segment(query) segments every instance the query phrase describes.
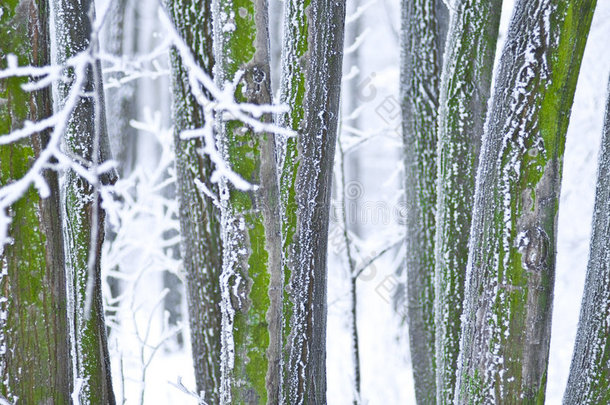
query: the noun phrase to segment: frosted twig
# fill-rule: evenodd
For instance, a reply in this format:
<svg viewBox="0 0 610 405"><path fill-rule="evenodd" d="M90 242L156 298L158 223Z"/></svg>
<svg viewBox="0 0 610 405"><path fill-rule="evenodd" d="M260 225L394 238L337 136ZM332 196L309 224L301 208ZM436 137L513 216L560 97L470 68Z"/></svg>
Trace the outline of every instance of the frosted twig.
<svg viewBox="0 0 610 405"><path fill-rule="evenodd" d="M358 7L357 10L350 15L346 17L345 24L346 26L352 23L357 20L363 15L366 10L376 3L377 3L378 0L370 0L370 1Z"/></svg>
<svg viewBox="0 0 610 405"><path fill-rule="evenodd" d="M355 274L355 278L358 278L362 273L365 270L386 253L396 247L404 243L404 238L401 238L396 241L390 244L377 254L369 259L359 267Z"/></svg>
<svg viewBox="0 0 610 405"><path fill-rule="evenodd" d="M218 196L215 195L205 184L205 183L198 179L194 179L196 185L199 189L201 191L212 200L213 204L219 208L220 210L221 206Z"/></svg>
<svg viewBox="0 0 610 405"><path fill-rule="evenodd" d="M344 56L352 53L358 50L364 41L371 31L371 30L368 26L354 41L349 47L345 48L344 52Z"/></svg>
<svg viewBox="0 0 610 405"><path fill-rule="evenodd" d="M208 405L204 398L205 398L205 393L203 392L199 395L195 392L187 388L182 382L182 378L178 376L176 384L170 381L167 381L170 385L180 390L180 391L197 399L199 405Z"/></svg>
<svg viewBox="0 0 610 405"><path fill-rule="evenodd" d="M85 177L88 181L93 180L86 170L82 170L81 166L65 156L60 150L60 141L66 129L72 112L81 96L81 91L86 79L86 68L90 61L89 54L81 53L70 60L75 72L75 81L67 96L66 101L60 110L42 124L27 124L18 137L13 135L15 131L0 138L19 139L23 138L50 127L54 126L47 145L24 176L0 188L0 247L7 242L7 233L11 220L7 214L8 208L23 196L31 185L39 187L45 183L41 173L49 166L50 162L55 158L65 165L83 174L87 173ZM42 198L46 198L48 194L48 188L37 188Z"/></svg>
<svg viewBox="0 0 610 405"><path fill-rule="evenodd" d="M194 96L204 109L211 108L218 113L228 112L235 118L248 125L255 132L265 132L287 136L296 136L293 130L270 123L262 122L255 118L267 114L280 113L289 111L287 106L261 105L246 103L238 103L234 97L235 92L239 79L238 75L237 80L226 84L224 89L219 89L213 81L196 62L190 50L179 35L165 10L160 8L159 17L188 71L188 78ZM204 95L201 86L209 92L214 102Z"/></svg>

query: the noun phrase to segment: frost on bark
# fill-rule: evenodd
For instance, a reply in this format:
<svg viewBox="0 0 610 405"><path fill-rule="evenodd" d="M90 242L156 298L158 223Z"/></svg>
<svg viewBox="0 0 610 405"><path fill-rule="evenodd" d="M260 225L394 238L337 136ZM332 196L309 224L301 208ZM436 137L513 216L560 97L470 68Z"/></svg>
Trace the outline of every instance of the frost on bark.
<svg viewBox="0 0 610 405"><path fill-rule="evenodd" d="M564 404L577 405L610 403L610 232L610 93L608 96L599 161L597 187L592 229L591 245L585 286L575 347L566 390L564 397Z"/></svg>
<svg viewBox="0 0 610 405"><path fill-rule="evenodd" d="M220 184L223 261L220 279L222 322L221 386L220 403L272 404L279 403L281 383L282 266L279 214L279 202L274 135L269 133L256 133L242 122L226 116L217 116L218 147L231 169L254 187L247 190L239 189L223 177ZM239 77L239 83L235 92L235 100L255 104L271 104L271 96L267 0L216 0L212 3L214 37L215 79L218 86L224 89ZM259 119L271 122L269 114L263 114Z"/></svg>
<svg viewBox="0 0 610 405"><path fill-rule="evenodd" d="M101 288L100 262L102 245L104 238L104 213L100 206L99 196L96 189L100 184L91 184L70 169L63 182L64 236L66 251L66 263L71 294L71 318L74 340L75 378L84 380L79 396L82 403L98 403L113 404L115 400L112 389ZM86 77L80 98L71 113L65 135L65 147L67 154L81 164L93 171L97 165L109 158L109 146L105 124L104 103L100 64L98 60L87 64ZM93 15L92 0L54 0L52 4L55 27L55 41L57 64L64 64L71 58L82 52L92 55L92 48L97 46L96 40L91 41L92 32L89 14ZM59 108L63 108L76 76L74 69L69 68L64 72L71 80L63 81L58 85ZM109 183L114 181L116 173L101 175L101 182Z"/></svg>
<svg viewBox="0 0 610 405"><path fill-rule="evenodd" d="M203 139L182 140L179 135L185 130L204 127L204 112L194 96L188 80L188 73L177 52L172 50L170 54L172 77L174 140L176 157L177 191L179 206L181 241L181 252L186 282L192 350L197 388L198 392L204 391L207 403L219 403L220 396L221 320L220 276L222 263L222 248L220 224L220 212L211 199L202 192L196 182L201 181L213 194L218 194L218 187L210 181L213 169L209 157L199 152L203 146ZM211 76L213 65L211 2L202 0L167 0L166 4L178 32L190 49L199 67Z"/></svg>
<svg viewBox="0 0 610 405"><path fill-rule="evenodd" d="M403 123L405 178L405 196L407 207L406 219L407 227L406 235L407 251L406 257L407 281L407 312L410 347L417 403L433 403L436 393L435 382L434 287L434 249L436 190L437 123L442 47L440 27L444 23L439 21L436 10L442 10L441 0L402 0L401 53L401 80L400 87Z"/></svg>
<svg viewBox="0 0 610 405"><path fill-rule="evenodd" d="M70 349L64 257L59 204L59 190L57 174L49 169L42 174L51 194L43 200L32 186L10 209L11 223L8 234L12 241L0 249L0 281L2 293L0 299L0 376L2 383L0 393L12 403L69 403L72 390L72 363L70 357ZM7 67L7 54L17 55L20 65L44 66L50 64L49 17L48 2L41 0L3 2L0 18L0 70ZM29 93L20 88L28 80L14 77L0 80L0 135L23 127L26 120L36 122L52 115L51 89L47 88ZM15 143L0 146L0 187L22 178L48 142L49 132L42 132Z"/></svg>
<svg viewBox="0 0 610 405"><path fill-rule="evenodd" d="M436 376L437 403L448 404L453 403L461 321L465 271L468 257L468 244L474 198L475 178L492 77L502 0L459 0L452 3L451 17L440 90L438 141L438 178L435 251L435 306Z"/></svg>
<svg viewBox="0 0 610 405"><path fill-rule="evenodd" d="M334 156L340 95L345 13L345 1L303 0L286 1L282 69L281 102L290 106L290 112L280 118L280 122L296 131L297 137L286 139L279 153L282 216L282 234L285 259L285 277L287 297L284 304L285 320L285 339L284 402L293 404L310 403L321 404L326 402L326 378L325 373L326 351L326 266L331 178Z"/></svg>
<svg viewBox="0 0 610 405"><path fill-rule="evenodd" d="M455 397L458 404L472 404L496 402L518 403L543 402L546 383L555 264L557 210L566 131L581 61L595 5L595 0L578 0L567 2L556 0L521 0L516 4L501 59L484 134L477 176L469 255L466 276L464 311Z"/></svg>

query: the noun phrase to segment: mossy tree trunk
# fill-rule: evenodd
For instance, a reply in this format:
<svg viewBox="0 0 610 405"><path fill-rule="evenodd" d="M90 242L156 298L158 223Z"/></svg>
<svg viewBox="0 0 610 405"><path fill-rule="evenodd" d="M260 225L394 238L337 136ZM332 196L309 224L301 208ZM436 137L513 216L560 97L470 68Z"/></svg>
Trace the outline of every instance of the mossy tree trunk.
<svg viewBox="0 0 610 405"><path fill-rule="evenodd" d="M269 133L257 133L240 121L219 115L217 120L219 149L230 168L253 186L249 189L239 189L225 178L221 179L220 188L222 220L223 263L220 278L222 321L221 390L220 403L271 404L279 403L281 392L281 357L282 280L279 202L274 135ZM223 89L235 80L236 75L241 75L235 94L236 101L257 104L271 104L271 96L267 0L215 0L213 4L215 76L216 84ZM270 114L263 114L260 118L264 121L271 122Z"/></svg>
<svg viewBox="0 0 610 405"><path fill-rule="evenodd" d="M345 11L345 1L330 2L319 0L291 0L286 2L282 70L281 101L289 106L290 112L280 118L280 122L296 132L297 137L286 139L285 149L280 150L280 171L283 241L285 260L285 279L287 296L284 301L285 325L284 337L285 341L284 399L286 403L326 403L326 264L331 178L335 150L343 52Z"/></svg>
<svg viewBox="0 0 610 405"><path fill-rule="evenodd" d="M42 174L51 194L44 200L32 186L8 211L12 219L8 233L12 241L0 249L1 288L0 309L1 343L0 362L1 393L12 403L69 403L72 390L72 379L64 254L60 215L58 176L54 171L48 169ZM6 68L8 54L18 55L20 65L47 66L50 62L49 6L46 0L3 2L0 18L0 69ZM29 93L20 88L28 78L11 77L0 81L0 134L4 135L23 126L26 120L35 122L52 115L51 89L47 88ZM0 188L23 177L46 146L50 133L46 131L11 144L0 145Z"/></svg>
<svg viewBox="0 0 610 405"><path fill-rule="evenodd" d="M170 56L172 75L174 137L176 156L177 190L179 205L181 236L181 254L185 273L192 349L197 388L198 392L204 391L207 403L220 403L220 376L221 342L220 277L222 262L222 247L219 210L210 198L201 191L196 182L201 181L213 194L218 194L218 187L210 181L213 169L209 157L200 153L204 143L201 139L183 140L179 137L184 130L201 128L205 125L203 108L195 98L189 84L187 71L177 51L172 50ZM178 32L190 49L198 65L211 77L213 65L211 2L206 0L167 0L166 4Z"/></svg>
<svg viewBox="0 0 610 405"><path fill-rule="evenodd" d="M443 10L442 0L403 0L402 4L400 97L402 106L405 174L406 225L407 316L411 357L414 378L416 399L419 404L433 403L436 395L435 382L434 282L434 249L437 170L436 166L437 146L437 125L441 63L444 46L441 29L446 26L446 21L440 20Z"/></svg>
<svg viewBox="0 0 610 405"><path fill-rule="evenodd" d="M484 134L477 177L465 290L464 312L455 399L458 404L543 402L546 386L555 264L557 210L566 133L580 65L596 2L592 0L519 0L516 5L501 59Z"/></svg>
<svg viewBox="0 0 610 405"><path fill-rule="evenodd" d="M606 110L599 161L597 186L593 219L591 245L583 298L573 358L564 399L564 404L575 405L588 405L610 403L610 245L610 93L609 93Z"/></svg>
<svg viewBox="0 0 610 405"><path fill-rule="evenodd" d="M449 404L453 403L458 354L465 275L468 256L468 244L474 198L475 178L492 77L502 0L459 0L452 3L444 64L441 79L438 125L438 178L435 250L435 282L436 398L438 404Z"/></svg>
<svg viewBox="0 0 610 405"><path fill-rule="evenodd" d="M102 175L97 184L91 184L72 170L68 170L64 183L64 233L69 283L72 289L72 314L76 378L84 380L79 395L81 403L96 403L113 404L115 400L112 386L102 298L100 266L101 248L104 238L104 213L100 206L98 191L101 182L108 183L115 179L116 173ZM70 116L65 135L66 152L81 164L89 167L95 175L95 166L109 158L109 144L106 130L100 60L90 60L84 72L86 76L81 95ZM53 0L57 63L64 64L71 58L81 53L92 56L97 45L97 36L92 40L91 22L88 15L93 15L93 0ZM69 67L65 73L74 81L60 83L58 88L59 108L63 108L74 83L78 83L75 70Z"/></svg>

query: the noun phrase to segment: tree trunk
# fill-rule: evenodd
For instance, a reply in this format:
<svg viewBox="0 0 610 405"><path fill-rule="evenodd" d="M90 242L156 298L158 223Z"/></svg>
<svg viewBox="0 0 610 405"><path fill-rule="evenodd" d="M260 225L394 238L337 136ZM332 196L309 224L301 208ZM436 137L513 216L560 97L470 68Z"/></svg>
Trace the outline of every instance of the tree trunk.
<svg viewBox="0 0 610 405"><path fill-rule="evenodd" d="M114 101L107 104L108 134L112 155L118 164L118 172L121 177L132 172L135 162L137 130L130 125L130 120L137 118L137 85L135 81L122 83L117 87L106 88L107 99ZM105 35L105 47L104 51L116 57L134 57L137 53L137 24L134 7L138 5L131 4L131 0L112 0L107 16L107 21L104 25ZM113 72L108 77L114 81L119 81L125 76L125 72Z"/></svg>
<svg viewBox="0 0 610 405"><path fill-rule="evenodd" d="M221 277L222 312L221 403L279 404L281 387L282 264L279 213L279 204L274 135L267 133L256 133L242 122L218 116L218 148L231 169L255 187L246 190L237 188L223 176L220 185L222 220L223 264ZM224 89L238 74L242 74L234 96L237 101L255 104L271 104L267 0L240 3L227 0L215 0L213 4L215 73L216 84ZM268 122L272 119L267 113L260 118Z"/></svg>
<svg viewBox="0 0 610 405"><path fill-rule="evenodd" d="M477 176L469 255L466 277L464 310L455 403L470 404L497 402L518 403L543 402L546 383L555 264L557 210L566 131L581 61L595 5L595 0L520 0L516 5L501 59L483 141Z"/></svg>
<svg viewBox="0 0 610 405"><path fill-rule="evenodd" d="M177 52L172 50L170 54L172 78L174 137L181 236L181 252L185 274L192 349L197 391L205 393L205 400L209 403L220 403L221 315L220 277L222 262L222 248L220 224L220 212L211 199L200 190L195 181L203 182L214 194L218 194L218 187L210 181L213 170L209 157L201 154L202 139L180 140L180 133L185 130L204 127L204 112L193 95L187 76L187 71ZM168 0L166 4L178 32L191 50L199 66L211 76L213 66L211 2L202 0Z"/></svg>
<svg viewBox="0 0 610 405"><path fill-rule="evenodd" d="M286 367L284 371L285 402L293 404L307 403L316 404L326 403L326 284L327 280L326 265L330 195L340 96L345 14L345 1L328 2L323 0L290 0L285 3L285 18L281 101L292 109L279 121L297 132L297 137L286 139L285 150L280 152L282 223L287 297L284 304L286 345L284 355Z"/></svg>
<svg viewBox="0 0 610 405"><path fill-rule="evenodd" d="M79 396L82 403L95 403L114 404L115 400L112 388L101 287L100 265L101 249L104 238L104 213L100 206L98 191L99 183L90 184L73 170L69 170L64 181L64 235L66 246L66 262L72 297L71 315L74 337L75 377L84 381ZM78 74L86 75L80 98L72 110L65 134L66 152L79 162L83 160L94 172L97 165L109 158L109 146L105 123L103 89L99 59L88 63L85 70L80 72L70 68L67 73L74 82L61 82L58 90L59 108L64 108L69 94L78 83ZM91 41L91 23L88 16L93 14L93 1L55 0L53 6L55 26L57 63L64 64L71 58L82 52L91 55L97 46L97 37ZM101 175L101 182L109 183L115 181L116 173Z"/></svg>
<svg viewBox="0 0 610 405"><path fill-rule="evenodd" d="M610 403L610 319L608 315L610 311L610 235L608 231L610 224L610 150L610 93L609 93L606 111L599 161L597 187L592 229L591 245L585 286L575 347L566 390L563 403L571 405Z"/></svg>
<svg viewBox="0 0 610 405"><path fill-rule="evenodd" d="M119 87L105 88L106 99L114 101L107 104L108 137L112 155L118 165L117 170L120 177L130 174L134 166L137 147L137 131L130 125L130 121L137 118L137 89L136 82L121 83ZM103 44L105 52L118 58L125 57L133 57L137 52L136 41L137 23L133 6L129 0L112 1L107 12L107 21L103 27L105 40ZM104 279L108 284L111 300L116 303L106 308L105 316L109 323L119 324L117 315L121 302L117 302L117 298L121 295L122 285L120 278L109 275ZM105 82L113 81L118 82L125 76L125 72L112 72L105 78ZM116 238L116 232L108 225L105 230L107 243L113 244ZM106 331L110 336L111 328L109 324ZM120 271L120 266L116 266L113 270Z"/></svg>
<svg viewBox="0 0 610 405"><path fill-rule="evenodd" d="M70 356L69 328L67 316L67 300L63 242L59 212L59 190L57 174L49 168L42 175L51 193L44 200L32 186L9 210L12 220L8 233L12 239L11 243L0 247L1 289L0 308L2 312L0 342L2 349L0 356L1 393L12 403L69 403L72 390L72 362ZM6 68L6 55L12 54L19 55L19 65L47 66L50 62L49 10L47 1L31 0L3 5L0 20L0 69ZM36 122L52 115L51 89L47 88L29 93L20 89L27 79L13 77L0 81L0 135L23 127L25 120ZM50 132L46 131L11 144L0 146L0 187L22 178L47 144Z"/></svg>
<svg viewBox="0 0 610 405"><path fill-rule="evenodd" d="M468 243L474 199L475 178L492 77L502 0L460 0L453 3L440 90L438 141L438 178L435 250L435 284L436 398L438 404L453 404L460 335L465 272L468 256Z"/></svg>
<svg viewBox="0 0 610 405"><path fill-rule="evenodd" d="M400 92L402 101L403 133L405 152L405 200L408 208L406 214L407 229L406 233L407 249L406 267L407 271L407 309L410 347L414 378L416 399L419 404L433 403L436 395L435 380L434 287L434 244L437 170L436 166L437 146L437 122L442 49L441 28L445 23L438 20L437 11L442 10L441 0L402 0L402 43Z"/></svg>

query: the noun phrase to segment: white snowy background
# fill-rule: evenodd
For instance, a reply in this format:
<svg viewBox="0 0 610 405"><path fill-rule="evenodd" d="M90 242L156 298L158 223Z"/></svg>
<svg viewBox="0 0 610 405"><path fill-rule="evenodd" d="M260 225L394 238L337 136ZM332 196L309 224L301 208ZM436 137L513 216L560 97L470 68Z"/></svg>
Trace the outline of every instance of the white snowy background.
<svg viewBox="0 0 610 405"><path fill-rule="evenodd" d="M187 322L183 326L184 345L180 346L175 339L175 330L168 326L161 302L163 296L162 271L170 270L180 275L180 264L163 251L177 241L164 239L164 232L177 228L174 203L163 196L168 174L171 182L171 132L169 82L166 75L154 79L140 79L138 87L138 119L132 123L138 130L137 166L131 176L118 184L124 198L122 203L106 198L109 217L121 230L115 242L104 247L104 272L122 278L123 290L118 320L109 338L117 399L128 404L195 404L196 400L183 390L195 389ZM346 156L348 225L359 250L357 257L364 263L402 236L403 207L401 203L401 142L398 98L400 9L398 0L361 0L365 9L360 18L361 45L358 49L359 74L355 75L346 58L345 95L356 89L357 96L344 103L341 138L346 148L355 145ZM582 66L567 139L560 207L557 264L553 325L547 394L547 404L559 404L567 381L586 269L599 146L610 61L607 43L610 32L610 1L599 1ZM394 307L394 296L405 275L397 276L405 249L392 249L363 272L358 282L358 325L360 336L363 404L415 404L406 328ZM329 241L328 336L328 404L353 404L353 362L349 329L350 311L349 283L340 216L333 213ZM156 0L138 1L140 17L140 52L154 49L166 36L157 21ZM503 12L501 32L506 32L513 1L507 0ZM280 0L271 0L272 21L278 22L277 10L282 8ZM272 25L272 48L279 43L278 23ZM162 71L167 68L167 60L162 56L157 59ZM362 108L356 116L345 110L355 106ZM353 43L347 41L346 48L354 50ZM342 208L336 203L333 212Z"/></svg>

